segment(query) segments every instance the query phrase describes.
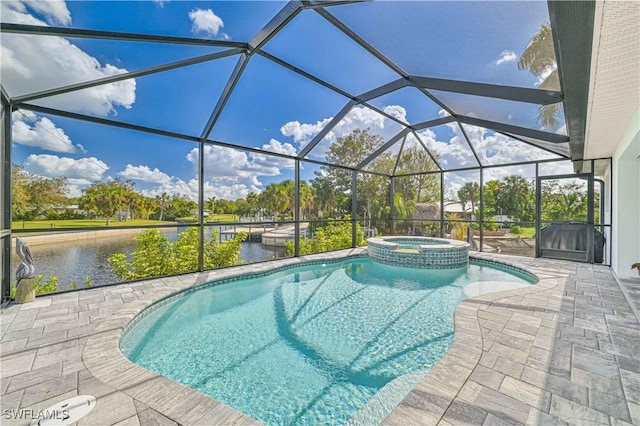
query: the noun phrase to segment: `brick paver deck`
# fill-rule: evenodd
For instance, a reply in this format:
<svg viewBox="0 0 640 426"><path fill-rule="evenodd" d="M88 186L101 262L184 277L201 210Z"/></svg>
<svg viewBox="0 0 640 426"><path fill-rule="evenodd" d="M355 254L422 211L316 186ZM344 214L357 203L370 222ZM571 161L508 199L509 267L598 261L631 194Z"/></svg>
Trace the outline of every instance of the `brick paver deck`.
<svg viewBox="0 0 640 426"><path fill-rule="evenodd" d="M488 294L464 301L457 307L455 338L451 349L382 423L392 425L431 424L453 425L464 424L575 424L640 425L640 324L608 267L542 259L475 254L479 257L504 261L523 267L541 277L541 283L527 288ZM0 313L0 387L3 424L29 424L31 419L16 420L9 414L11 409L44 409L63 399L80 394L96 395L96 408L79 421L79 425L96 425L251 424L256 422L231 408L200 393L132 364L119 351L118 344L123 328L136 314L159 298L192 285L243 271L271 269L275 264L292 264L318 255L209 272L85 290L39 298L31 304L6 306ZM321 256L338 257L358 250L327 254Z"/></svg>

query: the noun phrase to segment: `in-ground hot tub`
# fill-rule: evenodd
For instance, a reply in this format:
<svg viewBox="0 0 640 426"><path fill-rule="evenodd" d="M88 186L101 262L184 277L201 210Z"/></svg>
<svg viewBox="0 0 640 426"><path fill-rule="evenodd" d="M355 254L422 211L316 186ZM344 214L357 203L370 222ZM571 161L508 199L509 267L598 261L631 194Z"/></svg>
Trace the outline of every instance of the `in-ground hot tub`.
<svg viewBox="0 0 640 426"><path fill-rule="evenodd" d="M426 237L396 236L382 236L368 239L368 254L371 259L377 262L390 265L428 269L460 268L468 266L469 250L470 245L463 241Z"/></svg>

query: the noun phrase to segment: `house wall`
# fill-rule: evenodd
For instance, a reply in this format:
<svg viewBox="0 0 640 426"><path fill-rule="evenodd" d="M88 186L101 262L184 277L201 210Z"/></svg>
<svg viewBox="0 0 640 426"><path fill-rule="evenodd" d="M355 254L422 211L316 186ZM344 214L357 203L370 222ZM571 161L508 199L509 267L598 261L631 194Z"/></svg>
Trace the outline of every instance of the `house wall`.
<svg viewBox="0 0 640 426"><path fill-rule="evenodd" d="M637 277L637 271L629 269L631 264L640 261L640 108L638 108L627 129L624 136L619 142L613 157L612 173L613 185L613 217L612 266L616 274L620 277Z"/></svg>

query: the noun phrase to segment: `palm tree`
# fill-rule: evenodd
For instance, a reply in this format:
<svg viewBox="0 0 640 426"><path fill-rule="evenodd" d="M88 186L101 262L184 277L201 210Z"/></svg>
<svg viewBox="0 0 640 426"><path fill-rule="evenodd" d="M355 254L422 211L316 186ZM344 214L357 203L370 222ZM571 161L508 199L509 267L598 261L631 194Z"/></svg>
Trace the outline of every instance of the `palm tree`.
<svg viewBox="0 0 640 426"><path fill-rule="evenodd" d="M475 206L479 201L479 196L480 190L478 182L467 182L457 193L460 203L465 211L467 202L471 203L471 219L475 214Z"/></svg>
<svg viewBox="0 0 640 426"><path fill-rule="evenodd" d="M126 205L127 205L130 220L134 220L137 212L139 212L142 206L143 201L143 197L132 189L126 192L124 196Z"/></svg>
<svg viewBox="0 0 640 426"><path fill-rule="evenodd" d="M159 221L162 221L165 208L167 208L170 201L170 199L167 193L163 192L160 196L156 196L156 201L160 210L159 219Z"/></svg>
<svg viewBox="0 0 640 426"><path fill-rule="evenodd" d="M552 30L550 24L546 23L541 26L539 31L533 36L518 60L518 68L522 70L528 69L531 74L543 80L538 86L539 89L548 90L560 90L560 84L555 53L553 42ZM540 106L538 117L539 122L546 128L553 127L559 123L558 119L561 111L561 103Z"/></svg>
<svg viewBox="0 0 640 426"><path fill-rule="evenodd" d="M314 189L305 182L306 181L301 181L300 184L300 201L299 199L301 214L302 219L309 216L309 212L313 205L315 193Z"/></svg>
<svg viewBox="0 0 640 426"><path fill-rule="evenodd" d="M140 211L142 215L145 220L149 220L150 215L158 208L158 204L157 204L155 199L147 197L143 197L140 209Z"/></svg>
<svg viewBox="0 0 640 426"><path fill-rule="evenodd" d="M210 212L212 218L215 213L216 199L216 197L215 196L211 196L206 202L206 205Z"/></svg>
<svg viewBox="0 0 640 426"><path fill-rule="evenodd" d="M260 207L259 203L260 203L258 194L254 192L249 192L247 195L246 200L248 204L249 211L251 215L255 215L256 213L260 211Z"/></svg>

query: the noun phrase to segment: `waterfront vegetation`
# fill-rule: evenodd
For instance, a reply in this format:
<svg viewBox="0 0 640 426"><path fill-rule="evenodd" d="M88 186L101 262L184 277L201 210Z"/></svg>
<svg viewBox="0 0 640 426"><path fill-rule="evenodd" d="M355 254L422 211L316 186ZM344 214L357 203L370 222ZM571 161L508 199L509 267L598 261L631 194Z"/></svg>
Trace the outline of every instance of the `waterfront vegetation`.
<svg viewBox="0 0 640 426"><path fill-rule="evenodd" d="M347 215L344 220L338 221L329 221L325 226L317 228L314 233L314 238L305 239L300 238L299 245L300 255L317 253L350 248L352 247L352 223ZM356 223L356 246L362 246L366 244L361 226ZM295 252L295 243L288 240L285 244L287 256L293 256Z"/></svg>
<svg viewBox="0 0 640 426"><path fill-rule="evenodd" d="M43 295L57 292L59 281L58 276L48 276L45 280L44 275L40 274L35 277L34 287L35 287L35 295ZM90 276L86 274L84 285L85 288L89 288L93 287L93 282ZM77 290L80 286L76 283L72 281L69 285L71 290ZM15 298L17 290L16 286L12 284L11 289L11 297Z"/></svg>
<svg viewBox="0 0 640 426"><path fill-rule="evenodd" d="M34 279L35 294L40 295L52 293L56 292L58 287L58 276L50 276L45 280L43 275L39 274ZM17 290L16 286L12 284L11 289L11 297L15 298Z"/></svg>
<svg viewBox="0 0 640 426"><path fill-rule="evenodd" d="M198 270L200 246L198 229L192 227L180 233L176 241L172 242L156 229L148 229L141 235L134 237L136 248L132 254L116 253L109 258L112 269L121 280L125 281L193 272ZM241 243L246 240L247 234L239 231L233 238L222 242L218 242L218 231L214 230L205 238L204 247L204 269L212 269L237 265L243 262L240 256Z"/></svg>

